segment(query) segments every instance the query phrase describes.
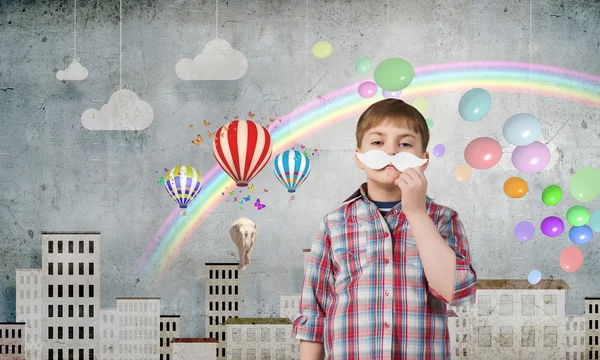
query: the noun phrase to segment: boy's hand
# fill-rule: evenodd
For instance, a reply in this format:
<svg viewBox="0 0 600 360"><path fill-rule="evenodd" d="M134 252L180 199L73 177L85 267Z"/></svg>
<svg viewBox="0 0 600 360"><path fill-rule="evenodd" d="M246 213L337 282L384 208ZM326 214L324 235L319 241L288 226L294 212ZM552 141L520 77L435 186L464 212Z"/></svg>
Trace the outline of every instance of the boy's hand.
<svg viewBox="0 0 600 360"><path fill-rule="evenodd" d="M417 214L426 214L426 199L427 181L420 166L415 168L408 168L401 174L399 178L395 180L395 184L402 190L402 210L407 218Z"/></svg>

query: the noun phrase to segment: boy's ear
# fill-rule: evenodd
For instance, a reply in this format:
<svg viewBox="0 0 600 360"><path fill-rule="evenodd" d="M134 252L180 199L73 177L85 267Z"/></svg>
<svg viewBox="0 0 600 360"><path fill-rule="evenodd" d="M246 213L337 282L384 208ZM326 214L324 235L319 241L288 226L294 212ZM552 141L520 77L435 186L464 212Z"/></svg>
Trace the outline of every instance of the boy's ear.
<svg viewBox="0 0 600 360"><path fill-rule="evenodd" d="M357 166L360 170L364 170L365 169L365 165L360 161L356 155L357 154L354 154L354 158ZM355 149L355 153L358 152L360 152L360 150L361 149L357 148Z"/></svg>
<svg viewBox="0 0 600 360"><path fill-rule="evenodd" d="M424 158L428 160L425 164L421 166L421 168L424 172L426 170L430 162L430 154L427 152L425 152L421 158Z"/></svg>

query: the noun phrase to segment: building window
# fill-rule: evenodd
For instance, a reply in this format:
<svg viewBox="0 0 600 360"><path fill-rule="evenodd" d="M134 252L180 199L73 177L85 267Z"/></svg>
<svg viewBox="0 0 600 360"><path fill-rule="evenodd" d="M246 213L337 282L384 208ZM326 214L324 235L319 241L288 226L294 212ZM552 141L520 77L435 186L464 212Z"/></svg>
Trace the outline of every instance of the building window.
<svg viewBox="0 0 600 360"><path fill-rule="evenodd" d="M213 287L211 284L209 287L209 295L213 295Z"/></svg>
<svg viewBox="0 0 600 360"><path fill-rule="evenodd" d="M93 241L89 241L89 253L94 253L94 243Z"/></svg>
<svg viewBox="0 0 600 360"><path fill-rule="evenodd" d="M17 333L17 335L18 333L17 338L21 338L22 334L21 336L21 329L18 329ZM597 340L596 341L597 343Z"/></svg>
<svg viewBox="0 0 600 360"><path fill-rule="evenodd" d="M213 279L213 270L209 270L209 279Z"/></svg>
<svg viewBox="0 0 600 360"><path fill-rule="evenodd" d="M69 253L73 253L74 251L74 245L73 241L69 241L68 244L68 251Z"/></svg>
<svg viewBox="0 0 600 360"><path fill-rule="evenodd" d="M94 275L94 264L95 263L91 262L89 264L89 270L88 268L89 275Z"/></svg>
<svg viewBox="0 0 600 360"><path fill-rule="evenodd" d="M68 265L68 273L69 275L73 275L74 273L74 264L71 262L69 262Z"/></svg>
<svg viewBox="0 0 600 360"><path fill-rule="evenodd" d="M48 264L48 275L53 275L54 273L53 269L54 270L53 264L54 263L50 262Z"/></svg>
<svg viewBox="0 0 600 360"><path fill-rule="evenodd" d="M79 241L79 253L84 253L84 243L83 241ZM83 357L82 352L84 350L79 350L81 351L80 355L80 359L84 358Z"/></svg>
<svg viewBox="0 0 600 360"><path fill-rule="evenodd" d="M160 347L164 347L164 342L162 337L161 336L159 343L160 341Z"/></svg>
<svg viewBox="0 0 600 360"><path fill-rule="evenodd" d="M63 317L63 305L58 305L58 317Z"/></svg>
<svg viewBox="0 0 600 360"><path fill-rule="evenodd" d="M79 330L79 339L84 339L84 327L81 327L80 325Z"/></svg>
<svg viewBox="0 0 600 360"><path fill-rule="evenodd" d="M84 317L84 305L79 305L79 317Z"/></svg>
<svg viewBox="0 0 600 360"><path fill-rule="evenodd" d="M53 356L53 351L52 349L48 349L48 360L52 360L54 359Z"/></svg>
<svg viewBox="0 0 600 360"><path fill-rule="evenodd" d="M79 264L79 275L84 275L84 264L85 263L81 262Z"/></svg>
<svg viewBox="0 0 600 360"><path fill-rule="evenodd" d="M68 338L70 339L74 339L74 327L70 326L68 329Z"/></svg>
<svg viewBox="0 0 600 360"><path fill-rule="evenodd" d="M63 349L58 349L58 360L63 360Z"/></svg>
<svg viewBox="0 0 600 360"><path fill-rule="evenodd" d="M89 317L94 317L94 305L89 305Z"/></svg>
<svg viewBox="0 0 600 360"><path fill-rule="evenodd" d="M58 328L58 334L57 338L59 339L63 339L63 328L64 327L60 326ZM60 359L60 354L59 357Z"/></svg>
<svg viewBox="0 0 600 360"><path fill-rule="evenodd" d="M83 360L84 356L84 349L79 349L79 360Z"/></svg>
<svg viewBox="0 0 600 360"><path fill-rule="evenodd" d="M556 295L544 295L544 310L546 314L550 316L554 316L557 315L557 299Z"/></svg>
<svg viewBox="0 0 600 360"><path fill-rule="evenodd" d="M589 325L588 329L591 330L593 329L592 323L593 325L593 320L589 320Z"/></svg>
<svg viewBox="0 0 600 360"><path fill-rule="evenodd" d="M511 316L513 315L513 296L511 295L501 295L500 298L500 315L504 315Z"/></svg>
<svg viewBox="0 0 600 360"><path fill-rule="evenodd" d="M163 329L163 324L164 324L161 320L160 325L160 330L162 333Z"/></svg>
<svg viewBox="0 0 600 360"><path fill-rule="evenodd" d="M79 297L84 297L84 285L81 285L80 283L79 288Z"/></svg>
<svg viewBox="0 0 600 360"><path fill-rule="evenodd" d="M521 337L522 347L535 347L535 327L533 326L522 326L522 335Z"/></svg>
<svg viewBox="0 0 600 360"><path fill-rule="evenodd" d="M48 327L48 339L52 340L54 336L53 335L53 327Z"/></svg>
<svg viewBox="0 0 600 360"><path fill-rule="evenodd" d="M228 276L229 275L228 279L232 279L232 271L231 268L228 272Z"/></svg>
<svg viewBox="0 0 600 360"><path fill-rule="evenodd" d="M522 315L527 316L535 315L535 295L522 295Z"/></svg>
<svg viewBox="0 0 600 360"><path fill-rule="evenodd" d="M597 304L595 304L595 313L598 313L599 311L599 305Z"/></svg>
<svg viewBox="0 0 600 360"><path fill-rule="evenodd" d="M277 328L276 331L276 342L279 342L284 343L286 340L285 329L281 328Z"/></svg>
<svg viewBox="0 0 600 360"><path fill-rule="evenodd" d="M219 286L215 286L215 294L218 295L219 295Z"/></svg>
<svg viewBox="0 0 600 360"><path fill-rule="evenodd" d="M500 332L499 343L500 347L512 347L513 345L513 330L512 326L500 326Z"/></svg>
<svg viewBox="0 0 600 360"><path fill-rule="evenodd" d="M53 305L48 305L48 317L53 317Z"/></svg>
<svg viewBox="0 0 600 360"><path fill-rule="evenodd" d="M73 349L69 349L68 352L68 354L69 360L74 360L74 351Z"/></svg>
<svg viewBox="0 0 600 360"><path fill-rule="evenodd" d="M63 264L64 263L60 262L58 264L58 275L63 275Z"/></svg>
<svg viewBox="0 0 600 360"><path fill-rule="evenodd" d="M58 253L63 253L63 243L62 241L58 241Z"/></svg>
<svg viewBox="0 0 600 360"><path fill-rule="evenodd" d="M58 285L58 297L63 297L63 285Z"/></svg>
<svg viewBox="0 0 600 360"><path fill-rule="evenodd" d="M53 253L53 241L49 241L48 244L48 251L49 253Z"/></svg>
<svg viewBox="0 0 600 360"><path fill-rule="evenodd" d="M94 360L94 349L89 349L89 360Z"/></svg>
<svg viewBox="0 0 600 360"><path fill-rule="evenodd" d="M557 345L557 327L555 326L544 326L544 347L556 347Z"/></svg>
<svg viewBox="0 0 600 360"><path fill-rule="evenodd" d="M176 322L173 322L172 327L172 331L177 331L176 328Z"/></svg>
<svg viewBox="0 0 600 360"><path fill-rule="evenodd" d="M69 297L73 297L74 295L74 285L69 285L68 289Z"/></svg>
<svg viewBox="0 0 600 360"><path fill-rule="evenodd" d="M89 327L89 339L94 339L94 327Z"/></svg>
<svg viewBox="0 0 600 360"><path fill-rule="evenodd" d="M238 279L238 270L234 270L235 278L236 279Z"/></svg>
<svg viewBox="0 0 600 360"><path fill-rule="evenodd" d="M93 297L94 295L94 285L89 285L89 297Z"/></svg>
<svg viewBox="0 0 600 360"><path fill-rule="evenodd" d="M219 271L217 270L215 270L215 279L219 279Z"/></svg>
<svg viewBox="0 0 600 360"><path fill-rule="evenodd" d="M166 331L171 331L169 330L170 328L170 323L168 322L166 322Z"/></svg>
<svg viewBox="0 0 600 360"><path fill-rule="evenodd" d="M478 346L481 347L491 347L491 327L487 326L481 326L479 327L478 328Z"/></svg>

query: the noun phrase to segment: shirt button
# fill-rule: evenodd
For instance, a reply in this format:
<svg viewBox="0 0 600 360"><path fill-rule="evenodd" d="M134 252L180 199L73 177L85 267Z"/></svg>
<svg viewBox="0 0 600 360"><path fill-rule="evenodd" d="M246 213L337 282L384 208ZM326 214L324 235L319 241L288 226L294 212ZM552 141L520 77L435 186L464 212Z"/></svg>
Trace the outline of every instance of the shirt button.
<svg viewBox="0 0 600 360"><path fill-rule="evenodd" d="M398 210L393 210L393 214L398 214Z"/></svg>
<svg viewBox="0 0 600 360"><path fill-rule="evenodd" d="M388 322L386 322L385 321L384 326L386 329L390 327L389 326Z"/></svg>
<svg viewBox="0 0 600 360"><path fill-rule="evenodd" d="M386 238L389 237L389 233L385 232L387 233L384 233L384 237Z"/></svg>
<svg viewBox="0 0 600 360"><path fill-rule="evenodd" d="M384 262L386 265L390 263L388 262L390 262L388 258L385 258Z"/></svg>
<svg viewBox="0 0 600 360"><path fill-rule="evenodd" d="M384 294L386 297L389 296L389 292L387 291L385 291Z"/></svg>

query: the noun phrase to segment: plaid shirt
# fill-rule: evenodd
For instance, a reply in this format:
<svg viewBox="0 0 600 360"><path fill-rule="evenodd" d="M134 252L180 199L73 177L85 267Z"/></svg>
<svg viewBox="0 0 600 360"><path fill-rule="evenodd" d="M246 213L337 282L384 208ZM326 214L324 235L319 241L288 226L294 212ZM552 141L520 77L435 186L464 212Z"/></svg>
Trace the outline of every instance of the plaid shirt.
<svg viewBox="0 0 600 360"><path fill-rule="evenodd" d="M320 342L324 343L326 359L335 360L364 359L450 359L450 353L446 309L447 301L428 285L415 240L399 203L384 217L366 195L365 183L341 207L325 216L311 250L306 268L300 304L300 316L294 321L293 330L295 339ZM449 208L435 203L427 196L427 211L442 236L456 254L456 274L452 306L473 304L475 300L476 274L472 266L467 239L457 213Z"/></svg>

